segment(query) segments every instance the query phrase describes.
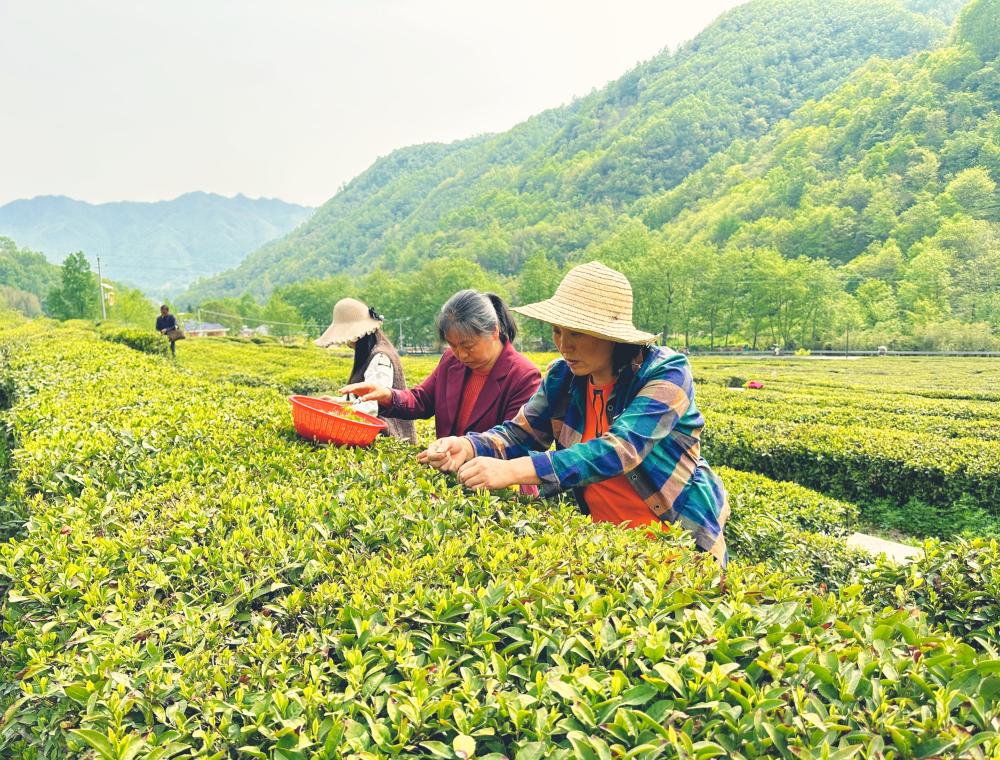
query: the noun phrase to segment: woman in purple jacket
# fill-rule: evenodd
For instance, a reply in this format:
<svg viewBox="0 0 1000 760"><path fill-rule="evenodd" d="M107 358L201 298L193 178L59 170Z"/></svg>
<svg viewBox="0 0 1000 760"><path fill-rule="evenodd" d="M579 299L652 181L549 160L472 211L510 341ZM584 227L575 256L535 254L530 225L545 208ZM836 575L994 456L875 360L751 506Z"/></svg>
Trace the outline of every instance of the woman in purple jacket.
<svg viewBox="0 0 1000 760"><path fill-rule="evenodd" d="M538 389L542 376L537 367L514 349L512 343L517 329L512 315L504 301L496 294L465 290L453 295L442 308L437 319L439 338L449 346L438 365L425 381L411 390L391 389L364 382L347 386L339 392L356 394L362 401L376 400L380 406L379 417L407 419L435 419L437 437L460 436L470 432L482 432L513 418Z"/></svg>

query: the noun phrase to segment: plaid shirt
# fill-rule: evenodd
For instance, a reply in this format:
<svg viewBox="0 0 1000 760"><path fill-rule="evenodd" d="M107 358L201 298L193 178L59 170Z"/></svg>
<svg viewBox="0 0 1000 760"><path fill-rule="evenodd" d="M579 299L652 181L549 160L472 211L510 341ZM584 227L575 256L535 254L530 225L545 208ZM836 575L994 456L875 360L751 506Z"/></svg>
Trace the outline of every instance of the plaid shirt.
<svg viewBox="0 0 1000 760"><path fill-rule="evenodd" d="M699 548L714 555L724 568L728 559L723 529L730 512L724 485L700 455L700 435L705 420L694 404L694 381L687 358L669 349L653 346L641 366L631 365L620 374L607 405L608 432L600 438L581 443L585 419L586 377L575 377L565 362L559 359L551 367L541 387L512 420L483 433L469 435L478 455L508 459L531 456L543 493L548 496L574 488L583 510L588 512L581 495L582 487L624 474L655 516L666 523L679 523L692 533ZM548 450L555 441L556 451Z"/></svg>

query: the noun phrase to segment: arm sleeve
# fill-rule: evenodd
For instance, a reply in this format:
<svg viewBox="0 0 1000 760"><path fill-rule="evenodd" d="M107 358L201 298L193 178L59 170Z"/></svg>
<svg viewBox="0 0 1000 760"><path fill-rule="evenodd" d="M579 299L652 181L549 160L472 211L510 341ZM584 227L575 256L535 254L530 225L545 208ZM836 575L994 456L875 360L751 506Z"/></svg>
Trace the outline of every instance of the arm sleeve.
<svg viewBox="0 0 1000 760"><path fill-rule="evenodd" d="M430 375L420 384L411 390L393 389L390 404L379 409L379 416L401 419L428 419L434 416L436 404L435 391L443 362L439 362Z"/></svg>
<svg viewBox="0 0 1000 760"><path fill-rule="evenodd" d="M375 356L364 373L365 382L373 383L388 388L392 388L394 380L394 373L392 365L388 357L380 353ZM362 413L374 416L379 416L379 406L377 401L368 401L356 404L353 408ZM357 397L351 394L352 401Z"/></svg>
<svg viewBox="0 0 1000 760"><path fill-rule="evenodd" d="M554 439L545 384L543 383L525 405L519 409L513 419L505 422L483 433L473 433L466 436L472 443L477 455L505 459L513 459L529 456L533 452L544 452L551 446Z"/></svg>
<svg viewBox="0 0 1000 760"><path fill-rule="evenodd" d="M536 472L543 482L542 489L547 496L568 489L603 481L631 471L656 447L664 442L691 404L692 379L688 370L683 367L668 367L649 380L604 436L562 450L537 454L532 457ZM678 463L684 454L682 450L672 451L668 448L667 454Z"/></svg>

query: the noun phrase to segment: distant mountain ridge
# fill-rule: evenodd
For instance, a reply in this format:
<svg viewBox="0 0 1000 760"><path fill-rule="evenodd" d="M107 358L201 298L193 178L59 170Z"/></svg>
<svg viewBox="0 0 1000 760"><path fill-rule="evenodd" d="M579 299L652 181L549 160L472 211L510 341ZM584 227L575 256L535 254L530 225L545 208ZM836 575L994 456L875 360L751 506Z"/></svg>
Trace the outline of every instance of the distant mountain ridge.
<svg viewBox="0 0 1000 760"><path fill-rule="evenodd" d="M50 262L60 263L67 254L81 249L92 262L100 255L106 277L133 283L156 294L180 290L192 282L235 266L249 253L268 240L282 236L306 220L312 214L312 208L273 199L251 199L240 194L232 198L205 192L190 192L168 201L150 202L128 201L94 204L62 196L42 196L10 202L0 208L0 235L14 239L21 246L45 253Z"/></svg>

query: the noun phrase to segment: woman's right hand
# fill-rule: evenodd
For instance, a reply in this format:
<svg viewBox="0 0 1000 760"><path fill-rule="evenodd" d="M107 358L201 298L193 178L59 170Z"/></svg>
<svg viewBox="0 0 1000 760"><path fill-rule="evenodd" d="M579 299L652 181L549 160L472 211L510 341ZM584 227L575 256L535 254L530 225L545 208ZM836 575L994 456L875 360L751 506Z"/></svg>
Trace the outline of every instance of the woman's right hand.
<svg viewBox="0 0 1000 760"><path fill-rule="evenodd" d="M381 405L386 406L391 403L392 395L391 389L372 383L356 383L344 387L339 390L340 395L353 394L358 397L358 401L376 401Z"/></svg>
<svg viewBox="0 0 1000 760"><path fill-rule="evenodd" d="M429 465L443 472L453 472L457 470L467 461L474 458L474 451L468 438L452 436L436 440L425 451L418 454L418 462Z"/></svg>

